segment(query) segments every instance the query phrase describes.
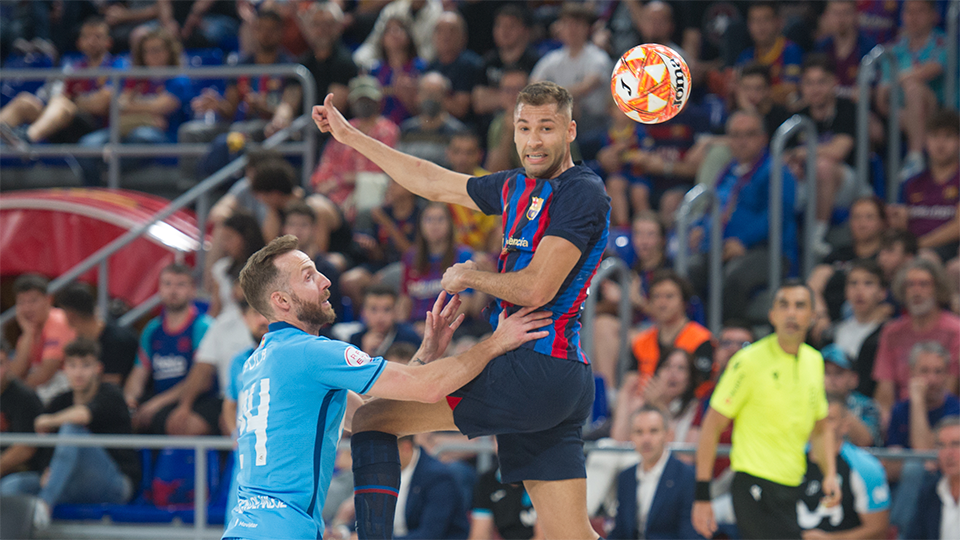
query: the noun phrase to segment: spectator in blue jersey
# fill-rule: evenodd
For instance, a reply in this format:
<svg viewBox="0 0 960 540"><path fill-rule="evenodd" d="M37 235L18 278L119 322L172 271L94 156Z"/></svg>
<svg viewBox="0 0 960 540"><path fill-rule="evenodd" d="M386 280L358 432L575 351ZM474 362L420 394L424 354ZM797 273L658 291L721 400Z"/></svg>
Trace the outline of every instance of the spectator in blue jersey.
<svg viewBox="0 0 960 540"><path fill-rule="evenodd" d="M849 413L846 419L847 425L846 439L855 445L863 447L882 446L882 438L880 411L874 400L856 391L859 381L859 377L854 363L838 345L830 344L820 349L824 360L824 373L825 389L828 395L836 395L845 399L845 407Z"/></svg>
<svg viewBox="0 0 960 540"><path fill-rule="evenodd" d="M393 538L400 540L429 539L466 539L469 527L466 511L467 505L463 500L454 475L448 466L432 456L415 442L413 435L398 439L401 468L401 483L397 511L398 519L394 521Z"/></svg>
<svg viewBox="0 0 960 540"><path fill-rule="evenodd" d="M856 101L859 97L858 93L857 76L862 58L874 48L876 42L860 29L857 7L858 2L854 0L828 0L821 19L824 29L824 37L816 43L816 51L827 55L836 66L837 88L837 97Z"/></svg>
<svg viewBox="0 0 960 540"><path fill-rule="evenodd" d="M673 437L665 413L654 405L643 405L631 417L630 439L640 457L640 463L619 473L616 490L617 495L616 525L608 538L615 539L652 538L667 539L698 539L702 538L693 528L690 514L694 499L695 477L693 468L672 455L665 445Z"/></svg>
<svg viewBox="0 0 960 540"><path fill-rule="evenodd" d="M350 430L354 412L363 400L358 395L433 403L441 402L445 395L477 376L491 359L531 339L542 339L548 332L536 331L549 321L549 314L526 309L504 320L494 335L460 356L437 359L448 344L462 318L455 315L460 303L455 295L448 304L442 294L428 317L424 343L408 366L369 356L352 345L318 336L321 327L333 322L335 315L329 303L328 282L306 254L296 250L297 238L283 235L252 256L239 276L246 300L269 320L268 332L242 369L238 421L238 502L227 517L224 538L317 538L325 531L321 511L332 476L341 429ZM355 476L358 489L380 492L392 489L363 476ZM393 456L397 457L397 438L392 438ZM383 534L391 535L393 523ZM399 485L393 488L394 501Z"/></svg>
<svg viewBox="0 0 960 540"><path fill-rule="evenodd" d="M118 99L120 112L120 128L121 142L132 144L159 144L174 141L180 124L184 121L188 103L192 96L192 84L189 78L182 76L163 79L126 79ZM149 31L137 44L132 51L132 67L157 68L179 66L181 62L182 45L178 39L162 28ZM103 160L99 157L77 159L83 171L85 186L96 186L100 184ZM84 147L101 148L110 141L110 130L103 128L83 136L77 143Z"/></svg>
<svg viewBox="0 0 960 540"><path fill-rule="evenodd" d="M903 535L907 540L948 539L955 536L960 518L960 417L955 415L942 418L935 429L938 458L938 470L936 474L927 476L921 489L919 498L916 502L917 512Z"/></svg>
<svg viewBox="0 0 960 540"><path fill-rule="evenodd" d="M770 1L751 2L747 12L747 26L753 45L742 52L737 59L736 65L740 66L753 61L770 67L772 98L774 102L783 106L789 106L796 101L802 55L801 48L782 35L782 22L778 3Z"/></svg>
<svg viewBox="0 0 960 540"><path fill-rule="evenodd" d="M313 115L318 127L372 160L399 184L428 199L461 205L490 215L501 214L505 235L496 273L478 269L472 261L451 266L440 281L444 290L457 293L469 289L496 297L489 307L489 322L497 329L499 313L514 313L523 306L550 309L553 320L547 336L495 359L477 380L449 395L446 403L426 405L382 400L372 401L356 414L352 444L356 484L399 485L399 461L395 453L396 434L457 429L469 437L497 434L503 482L523 482L543 522L546 537L598 538L587 519L585 469L581 430L593 407L595 382L586 355L579 345L580 309L607 242L610 206L600 178L587 167L574 165L569 147L577 136L577 124L573 119L573 97L566 89L550 81L528 85L520 93L513 110L514 142L523 167L477 178L454 172L397 151L362 134L348 123L327 97L323 106L314 107ZM390 533L396 500L388 489L376 494L357 489L355 497L360 538L379 538Z"/></svg>
<svg viewBox="0 0 960 540"><path fill-rule="evenodd" d="M417 93L417 81L426 68L426 62L418 55L418 48L412 33L410 20L406 17L396 16L386 21L378 46L379 52L379 60L370 70L370 75L378 80L384 92L382 115L399 125L417 111L416 97Z"/></svg>
<svg viewBox="0 0 960 540"><path fill-rule="evenodd" d="M597 154L597 161L606 176L605 182L608 193L611 197L611 222L613 226L626 227L631 221L631 216L651 209L650 198L650 183L641 164L644 154L641 144L648 139L644 125L634 121L620 112L615 103L609 105L611 124L607 130L604 145Z"/></svg>
<svg viewBox="0 0 960 540"><path fill-rule="evenodd" d="M852 414L847 407L847 398L837 395L828 395L828 421L833 427L835 448L827 449L836 453L836 471L841 489L841 500L839 505L827 509L822 500L822 487L823 474L815 459L808 455L806 473L800 486L802 495L797 504L798 523L804 531L803 540L826 540L848 538L883 538L887 536L890 514L890 491L885 472L879 460L845 439L849 433Z"/></svg>
<svg viewBox="0 0 960 540"><path fill-rule="evenodd" d="M135 412L133 418L134 428L140 431L158 434L168 433L167 419L179 402L185 379L195 360L194 355L212 320L208 315L200 313L194 304L195 286L190 268L177 262L164 268L159 279L159 294L163 310L161 315L148 322L141 335L138 357L124 387L124 393L127 404ZM219 389L213 388L195 401L189 422L176 431L197 435L208 433L217 427L220 405L217 395Z"/></svg>
<svg viewBox="0 0 960 540"><path fill-rule="evenodd" d="M364 327L350 337L349 342L371 356L386 356L392 346L396 343L408 343L416 347L420 345L421 339L414 328L405 322L397 321L397 311L396 306L398 299L397 291L392 286L381 284L372 284L364 291L363 300L361 306L360 318Z"/></svg>
<svg viewBox="0 0 960 540"><path fill-rule="evenodd" d="M472 111L471 97L473 88L480 83L482 61L476 53L467 49L467 23L457 11L445 11L439 17L434 28L432 40L437 57L427 67L427 71L436 71L448 79L452 85L451 91L442 104L445 111L461 121L467 121Z"/></svg>

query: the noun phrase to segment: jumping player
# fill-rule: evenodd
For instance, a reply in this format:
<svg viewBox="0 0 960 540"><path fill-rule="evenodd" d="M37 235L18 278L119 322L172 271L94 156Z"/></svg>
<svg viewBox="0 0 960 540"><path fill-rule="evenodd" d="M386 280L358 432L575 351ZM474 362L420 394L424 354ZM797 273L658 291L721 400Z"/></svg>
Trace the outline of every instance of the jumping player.
<svg viewBox="0 0 960 540"><path fill-rule="evenodd" d="M522 306L540 307L553 313L548 335L493 360L475 380L448 396L447 403L427 404L375 400L363 406L354 418L353 455L356 506L359 538L390 538L400 474L396 436L456 428L470 437L497 434L503 483L524 482L548 538L598 538L588 522L581 428L592 407L594 383L589 363L579 344L579 312L608 236L610 203L599 177L585 167L574 165L569 149L578 132L572 118L573 99L567 90L548 81L528 86L519 94L513 116L515 143L523 168L476 178L454 172L394 150L362 134L345 121L328 96L323 105L314 107L313 116L319 128L369 158L405 188L430 200L457 204L489 214L502 214L504 238L496 272L481 271L471 262L453 265L442 278L443 289L454 294L469 288L495 296L489 319L495 328L500 311L514 312Z"/></svg>
<svg viewBox="0 0 960 540"><path fill-rule="evenodd" d="M489 360L530 340L544 337L547 331L532 331L549 322L549 314L525 309L503 320L493 336L460 355L420 366L402 365L369 356L349 344L317 336L321 326L333 322L335 315L328 300L330 281L316 270L313 260L297 249L298 239L290 234L275 240L249 258L239 278L247 301L270 321L269 330L242 369L238 408L238 501L228 517L223 538L262 539L266 538L319 539L324 531L321 511L334 469L334 460L342 429L350 429L344 415L356 409L359 393L393 399L413 399L436 402L477 375ZM463 318L455 315L461 303L456 295L444 308L445 294L441 294L427 318L423 343L417 357L426 364L443 352Z"/></svg>

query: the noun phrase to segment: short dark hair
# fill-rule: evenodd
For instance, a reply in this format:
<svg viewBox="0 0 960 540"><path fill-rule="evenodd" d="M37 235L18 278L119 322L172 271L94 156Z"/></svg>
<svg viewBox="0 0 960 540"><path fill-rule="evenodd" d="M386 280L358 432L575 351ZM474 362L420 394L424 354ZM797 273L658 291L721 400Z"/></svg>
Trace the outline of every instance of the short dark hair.
<svg viewBox="0 0 960 540"><path fill-rule="evenodd" d="M869 204L873 205L885 227L888 225L885 201L875 195L866 195L856 198L850 205L851 212L854 206L861 204Z"/></svg>
<svg viewBox="0 0 960 540"><path fill-rule="evenodd" d="M408 362L413 358L417 351L417 347L411 343L407 342L395 342L386 351L383 356L386 359L395 359L399 361Z"/></svg>
<svg viewBox="0 0 960 540"><path fill-rule="evenodd" d="M296 170L285 160L279 160L271 159L260 163L256 166L253 176L250 180L250 187L253 192L260 193L279 192L285 194L292 194L296 183Z"/></svg>
<svg viewBox="0 0 960 540"><path fill-rule="evenodd" d="M91 356L100 361L101 348L98 342L89 338L79 337L70 342L64 347L63 354L65 358L72 357L82 357Z"/></svg>
<svg viewBox="0 0 960 540"><path fill-rule="evenodd" d="M568 18L575 18L587 23L588 25L593 23L597 18L596 12L591 4L583 2L576 2L568 1L563 4L558 15L558 19Z"/></svg>
<svg viewBox="0 0 960 540"><path fill-rule="evenodd" d="M685 305L689 303L694 294L693 288L688 280L672 269L659 269L654 272L650 280L648 287L648 292L661 283L669 281L675 283L679 288Z"/></svg>
<svg viewBox="0 0 960 540"><path fill-rule="evenodd" d="M949 109L942 109L931 117L927 125L927 130L928 134L938 131L945 131L954 136L960 136L960 115L957 111Z"/></svg>
<svg viewBox="0 0 960 540"><path fill-rule="evenodd" d="M529 10L520 5L514 4L506 4L496 10L494 16L494 20L502 16L508 17L512 17L520 21L523 26L529 29L533 24L533 18Z"/></svg>
<svg viewBox="0 0 960 540"><path fill-rule="evenodd" d="M482 148L482 140L478 132L474 130L469 128L465 128L454 132L450 138L450 141L457 138L464 138L469 139L475 143Z"/></svg>
<svg viewBox="0 0 960 540"><path fill-rule="evenodd" d="M289 215L298 215L308 217L311 223L315 224L317 220L316 212L304 201L299 199L296 199L289 202L284 208L284 222Z"/></svg>
<svg viewBox="0 0 960 540"><path fill-rule="evenodd" d="M936 436L945 428L950 427L956 427L960 426L960 416L954 414L942 417L933 427L933 430Z"/></svg>
<svg viewBox="0 0 960 540"><path fill-rule="evenodd" d="M84 19L80 27L81 29L86 27L95 26L101 26L106 27L109 34L109 26L104 18L98 15L93 15Z"/></svg>
<svg viewBox="0 0 960 540"><path fill-rule="evenodd" d="M257 18L259 20L269 20L273 21L282 26L284 23L284 19L277 11L270 9L258 11Z"/></svg>
<svg viewBox="0 0 960 540"><path fill-rule="evenodd" d="M811 53L806 56L801 65L801 76L811 69L820 69L826 73L835 76L836 67L835 66L835 62L827 55L823 53Z"/></svg>
<svg viewBox="0 0 960 540"><path fill-rule="evenodd" d="M918 244L916 236L910 231L903 229L889 229L881 235L880 245L881 249L887 248L888 249L899 243L903 246L904 252L911 255L916 255L918 252Z"/></svg>
<svg viewBox="0 0 960 540"><path fill-rule="evenodd" d="M389 285L381 283L375 283L366 287L363 292L363 299L373 296L390 296L394 301L399 297L397 290Z"/></svg>
<svg viewBox="0 0 960 540"><path fill-rule="evenodd" d="M37 291L43 294L47 294L49 280L40 274L32 273L20 275L14 282L13 287L13 291L15 295L31 291Z"/></svg>
<svg viewBox="0 0 960 540"><path fill-rule="evenodd" d="M557 110L562 112L572 118L573 97L567 89L555 83L548 81L542 81L526 86L519 94L517 100L518 105L522 103L537 106L553 103L557 105Z"/></svg>
<svg viewBox="0 0 960 540"><path fill-rule="evenodd" d="M806 290L809 296L812 310L815 304L815 294L811 287L805 282L797 278L790 278L785 280L778 286L774 295L771 299L771 305L775 305L776 299L776 292L786 289L795 288L802 288Z"/></svg>
<svg viewBox="0 0 960 540"><path fill-rule="evenodd" d="M182 263L175 262L168 265L162 269L161 274L165 274L169 273L171 274L187 276L193 279L193 269L190 267Z"/></svg>
<svg viewBox="0 0 960 540"><path fill-rule="evenodd" d="M755 1L750 3L747 9L748 15L751 10L758 8L768 8L773 11L775 16L779 16L780 14L778 3L773 1Z"/></svg>
<svg viewBox="0 0 960 540"><path fill-rule="evenodd" d="M662 421L664 431L669 431L669 424L666 412L662 409L652 404L646 403L635 410L631 418L631 425L635 418L642 414L649 413L654 413L659 415Z"/></svg>
<svg viewBox="0 0 960 540"><path fill-rule="evenodd" d="M297 249L299 241L294 235L284 235L272 241L249 258L241 271L239 279L246 299L255 309L269 318L273 313L268 297L270 288L277 286L277 282L280 277L280 272L274 262L277 257Z"/></svg>
<svg viewBox="0 0 960 540"><path fill-rule="evenodd" d="M741 79L748 76L761 76L768 86L771 84L771 75L769 66L753 61L743 67L740 73L740 77Z"/></svg>
<svg viewBox="0 0 960 540"><path fill-rule="evenodd" d="M84 283L75 282L67 286L56 295L56 302L62 309L72 311L78 314L89 317L94 316L96 303L96 299L90 286Z"/></svg>
<svg viewBox="0 0 960 540"><path fill-rule="evenodd" d="M882 287L886 287L886 285L883 271L875 259L855 259L851 264L847 272L847 280L854 270L859 270L867 272L876 277L879 281Z"/></svg>
<svg viewBox="0 0 960 540"><path fill-rule="evenodd" d="M725 330L732 329L740 329L749 333L753 342L756 338L756 335L751 326L745 319L730 318L722 323L720 331L721 333ZM719 339L719 333L716 337Z"/></svg>

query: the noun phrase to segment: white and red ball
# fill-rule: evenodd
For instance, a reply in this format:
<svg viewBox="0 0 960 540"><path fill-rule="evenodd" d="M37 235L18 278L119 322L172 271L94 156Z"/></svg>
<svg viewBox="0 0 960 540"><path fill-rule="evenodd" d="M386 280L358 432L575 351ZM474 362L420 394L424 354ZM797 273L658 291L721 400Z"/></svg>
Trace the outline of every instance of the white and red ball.
<svg viewBox="0 0 960 540"><path fill-rule="evenodd" d="M672 118L682 110L689 96L691 88L691 78L689 68L681 56L671 48L657 44L643 44L634 47L623 54L614 68L611 78L611 93L617 105L629 118L644 124L655 124L664 122Z"/></svg>

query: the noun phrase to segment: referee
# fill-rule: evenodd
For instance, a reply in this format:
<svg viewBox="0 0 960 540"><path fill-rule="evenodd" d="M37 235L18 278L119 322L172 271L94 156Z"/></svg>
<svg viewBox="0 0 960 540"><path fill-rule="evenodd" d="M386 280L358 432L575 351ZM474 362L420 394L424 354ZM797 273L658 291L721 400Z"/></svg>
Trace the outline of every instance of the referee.
<svg viewBox="0 0 960 540"><path fill-rule="evenodd" d="M696 458L696 494L692 515L694 528L706 538L711 538L717 528L710 501L710 485L719 436L732 420L736 420L732 434L731 467L735 472L731 488L732 501L739 531L743 539L800 539L801 533L797 518L797 503L800 497L799 487L806 472L806 443L811 442L814 458L824 473L822 488L826 507L839 504L841 494L836 477L833 434L826 421L828 407L824 387L824 364L821 354L803 342L814 318L813 292L799 280L788 280L777 291L768 317L776 332L736 353L718 383L702 426Z"/></svg>

